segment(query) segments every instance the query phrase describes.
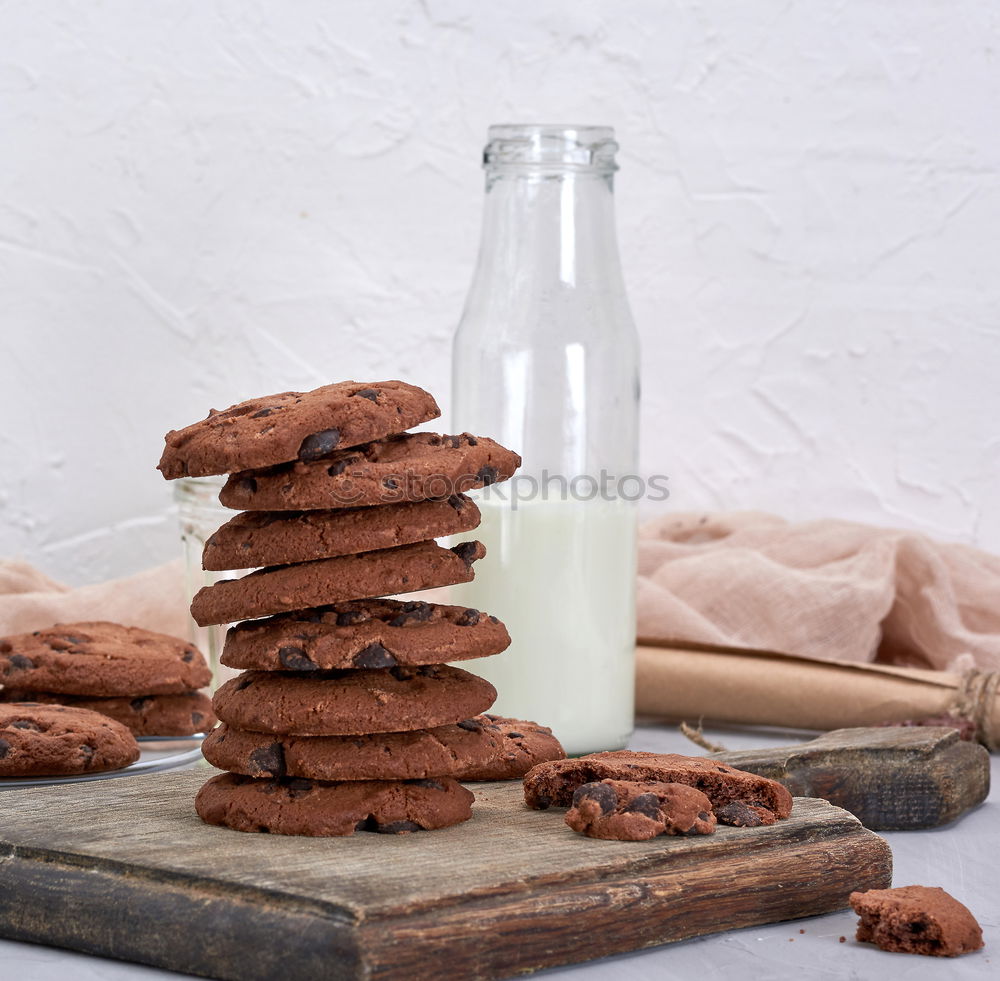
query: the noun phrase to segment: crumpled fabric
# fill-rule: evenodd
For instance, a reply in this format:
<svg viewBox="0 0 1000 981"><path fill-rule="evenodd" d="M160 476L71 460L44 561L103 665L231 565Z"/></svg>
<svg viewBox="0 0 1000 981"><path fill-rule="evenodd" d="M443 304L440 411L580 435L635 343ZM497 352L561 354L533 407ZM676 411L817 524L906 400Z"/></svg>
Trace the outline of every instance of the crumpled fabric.
<svg viewBox="0 0 1000 981"><path fill-rule="evenodd" d="M51 626L56 623L105 620L187 638L191 631L182 562L178 560L127 577L75 588L56 582L23 560L0 560L0 635L19 634Z"/></svg>
<svg viewBox="0 0 1000 981"><path fill-rule="evenodd" d="M834 518L793 523L762 512L671 513L644 525L639 534L638 638L659 643L775 651L826 660L873 662L957 672L1000 669L1000 558L968 545L937 542L918 532L880 528Z"/></svg>

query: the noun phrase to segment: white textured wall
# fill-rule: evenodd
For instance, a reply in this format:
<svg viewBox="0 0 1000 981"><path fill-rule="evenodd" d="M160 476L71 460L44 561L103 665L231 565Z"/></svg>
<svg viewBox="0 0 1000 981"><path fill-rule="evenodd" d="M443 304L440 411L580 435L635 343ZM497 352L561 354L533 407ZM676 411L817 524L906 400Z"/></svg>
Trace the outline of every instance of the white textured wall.
<svg viewBox="0 0 1000 981"><path fill-rule="evenodd" d="M447 401L449 340L474 263L482 194L478 155L489 122L564 120L614 124L622 144L618 221L627 282L645 346L644 468L671 474L675 507L763 507L791 516L838 515L911 526L1000 550L1000 391L995 380L1000 361L1000 11L981 0L721 4L705 0L535 3L146 0L16 0L0 5L0 458L1 554L24 554L55 576L79 583L136 569L175 553L169 487L154 470L164 431L249 395L347 377L401 376L431 387Z"/></svg>

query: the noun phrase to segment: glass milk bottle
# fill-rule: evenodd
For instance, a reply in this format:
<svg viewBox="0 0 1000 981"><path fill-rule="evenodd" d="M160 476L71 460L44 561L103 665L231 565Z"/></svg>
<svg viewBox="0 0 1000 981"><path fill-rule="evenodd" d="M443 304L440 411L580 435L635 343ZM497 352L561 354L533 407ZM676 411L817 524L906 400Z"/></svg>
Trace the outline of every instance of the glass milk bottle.
<svg viewBox="0 0 1000 981"><path fill-rule="evenodd" d="M475 534L488 546L488 558L477 565L475 582L454 588L452 601L492 613L506 622L513 642L505 654L475 662L474 670L494 683L500 694L492 712L549 725L571 755L625 747L633 729L635 616L636 504L643 489L637 475L638 385L638 340L623 286L614 222L613 179L617 146L611 127L539 125L492 125L484 153L486 201L478 263L453 346L453 428L493 437L522 455L523 466L514 480L476 493L484 521Z"/></svg>

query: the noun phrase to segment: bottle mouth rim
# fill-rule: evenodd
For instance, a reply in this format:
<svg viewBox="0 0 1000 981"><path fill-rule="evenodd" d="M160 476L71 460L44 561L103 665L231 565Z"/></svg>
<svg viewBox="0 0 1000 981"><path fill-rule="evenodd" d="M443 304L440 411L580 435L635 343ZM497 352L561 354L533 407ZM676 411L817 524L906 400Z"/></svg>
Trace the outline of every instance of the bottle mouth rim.
<svg viewBox="0 0 1000 981"><path fill-rule="evenodd" d="M567 167L577 170L590 170L605 173L618 169L614 157L618 148L612 126L583 124L522 124L507 123L491 125L488 130L488 141L483 152L483 166L490 169L500 167L509 168Z"/></svg>

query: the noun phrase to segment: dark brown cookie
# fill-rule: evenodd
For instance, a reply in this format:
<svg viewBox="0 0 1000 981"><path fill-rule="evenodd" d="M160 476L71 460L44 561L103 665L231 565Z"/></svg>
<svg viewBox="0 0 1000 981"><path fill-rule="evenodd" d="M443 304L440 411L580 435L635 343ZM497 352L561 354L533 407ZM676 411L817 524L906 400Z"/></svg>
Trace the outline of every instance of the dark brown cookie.
<svg viewBox="0 0 1000 981"><path fill-rule="evenodd" d="M239 569L281 565L384 549L462 533L477 528L481 519L479 509L469 497L459 494L444 500L431 500L374 507L308 511L251 511L239 513L215 532L206 543L203 554L203 568L210 570Z"/></svg>
<svg viewBox="0 0 1000 981"><path fill-rule="evenodd" d="M202 747L206 759L217 768L260 778L300 777L326 781L375 780L405 780L441 776L457 777L467 768L485 765L500 752L499 742L481 721L471 719L455 724L404 732L348 736L311 736L301 737L237 730L223 723L205 738Z"/></svg>
<svg viewBox="0 0 1000 981"><path fill-rule="evenodd" d="M347 381L324 386L305 393L287 392L245 401L220 412L211 409L208 418L165 435L166 444L158 468L166 479L222 474L295 460L312 460L323 457L339 447L350 447L400 432L441 415L436 402L428 392L396 380L370 383Z"/></svg>
<svg viewBox="0 0 1000 981"><path fill-rule="evenodd" d="M348 836L359 830L390 834L443 828L468 820L475 796L455 781L446 777L413 781L373 781L326 783L299 778L284 780L265 780L227 773L212 778L200 790L195 801L196 813L207 823L241 831L313 836Z"/></svg>
<svg viewBox="0 0 1000 981"><path fill-rule="evenodd" d="M0 690L0 702L19 702L30 701L43 704L60 704L103 714L122 723L136 736L183 736L209 731L216 723L210 697L200 691L172 695L124 696L103 698L39 692L28 692L6 689Z"/></svg>
<svg viewBox="0 0 1000 981"><path fill-rule="evenodd" d="M520 464L520 457L490 439L468 435L452 436L429 433L414 433L393 437L335 453L314 462L296 462L272 468L235 473L229 478L219 497L224 506L240 510L301 510L369 506L446 497L508 479Z"/></svg>
<svg viewBox="0 0 1000 981"><path fill-rule="evenodd" d="M220 624L327 605L361 598L408 592L469 581L474 578L473 563L485 555L485 548L480 542L465 542L448 549L429 541L375 552L324 559L293 565L261 569L239 579L223 580L199 590L191 603L191 613L198 625Z"/></svg>
<svg viewBox="0 0 1000 981"><path fill-rule="evenodd" d="M487 714L477 718L495 738L499 746L499 752L484 764L469 763L455 774L458 778L471 781L509 780L521 778L534 766L542 762L566 758L564 750L550 729L533 722Z"/></svg>
<svg viewBox="0 0 1000 981"><path fill-rule="evenodd" d="M385 599L366 599L240 623L228 630L221 660L226 666L243 669L309 671L318 669L388 667L403 664L442 663L494 655L508 648L511 639L504 625L496 618L471 608Z"/></svg>
<svg viewBox="0 0 1000 981"><path fill-rule="evenodd" d="M707 796L720 823L748 824L747 816L752 813L758 816L757 824L773 823L776 818L787 818L791 811L792 799L787 789L777 782L707 758L624 750L594 754L577 758L543 763L532 768L524 778L525 800L529 807L543 809L552 806L569 806L576 789L584 784L605 780L650 781L685 784L696 788ZM734 803L745 805L739 809L739 820L729 820L726 806Z"/></svg>
<svg viewBox="0 0 1000 981"><path fill-rule="evenodd" d="M411 731L464 721L488 709L497 696L492 684L463 670L446 665L428 665L414 667L301 673L248 671L222 685L214 695L214 709L219 719L236 729L298 735L348 735Z"/></svg>
<svg viewBox="0 0 1000 981"><path fill-rule="evenodd" d="M61 623L32 633L0 637L0 684L20 691L99 696L128 696L177 693L199 689L211 683L211 673L202 654L193 645L175 637L108 622Z"/></svg>
<svg viewBox="0 0 1000 981"><path fill-rule="evenodd" d="M124 767L139 759L139 748L133 736L125 726L103 715L83 709L27 702L0 704L0 777L61 776L100 772Z"/></svg>
<svg viewBox="0 0 1000 981"><path fill-rule="evenodd" d="M851 893L849 899L854 910L860 917L856 935L858 941L875 943L881 950L952 957L983 948L982 931L972 912L941 888L915 885Z"/></svg>
<svg viewBox="0 0 1000 981"><path fill-rule="evenodd" d="M604 780L582 785L574 792L571 806L565 816L565 823L572 829L589 837L610 840L647 840L663 834L678 835L711 834L717 825L709 799L700 791L684 784L649 781Z"/></svg>

